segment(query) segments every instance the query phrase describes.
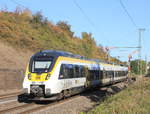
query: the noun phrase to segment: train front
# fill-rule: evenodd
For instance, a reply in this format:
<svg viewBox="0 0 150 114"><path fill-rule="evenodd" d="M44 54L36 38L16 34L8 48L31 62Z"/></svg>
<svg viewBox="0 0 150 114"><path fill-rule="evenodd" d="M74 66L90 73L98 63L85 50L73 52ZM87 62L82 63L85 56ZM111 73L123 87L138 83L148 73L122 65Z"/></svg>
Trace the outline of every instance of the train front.
<svg viewBox="0 0 150 114"><path fill-rule="evenodd" d="M50 88L47 87L48 82L49 83L51 75L51 71L54 65L55 58L47 53L45 52L40 52L38 53L37 53L31 57L29 64L27 68L23 84L24 93L28 94L29 96L36 97L46 97L51 95L51 91Z"/></svg>

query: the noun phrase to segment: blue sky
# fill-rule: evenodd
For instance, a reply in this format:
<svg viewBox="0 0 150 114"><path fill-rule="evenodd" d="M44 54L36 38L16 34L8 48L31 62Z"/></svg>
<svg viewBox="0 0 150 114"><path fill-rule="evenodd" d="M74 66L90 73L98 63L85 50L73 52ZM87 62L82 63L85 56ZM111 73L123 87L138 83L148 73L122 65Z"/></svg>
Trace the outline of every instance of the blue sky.
<svg viewBox="0 0 150 114"><path fill-rule="evenodd" d="M150 37L149 39L150 33L150 13L149 15L150 7L150 1L148 0L122 0L128 11L133 18L138 27L137 29L132 23L127 15L121 6L119 2L119 0L76 0L77 2L87 15L93 23L94 25L91 24L74 3L73 0L0 0L0 7L2 8L6 6L7 6L8 10L12 11L16 8L17 4L14 1L23 5L28 8L33 12L42 11L43 15L49 19L51 21L55 23L61 20L67 21L72 27L72 31L74 31L76 36L81 36L81 32L85 31L87 32L91 32L97 43L98 44L100 44L104 46L115 46L119 47L130 46L136 46L138 45L138 28L143 28L147 29L146 30L142 36L143 40L142 41L143 50L142 48L142 58L145 59L145 55L149 56L148 57L148 60L150 60L150 52L149 54L150 46ZM137 49L112 49L110 53L111 53L112 56L120 56L121 61L122 60L127 60L128 54ZM133 55L133 59L137 59L137 54Z"/></svg>

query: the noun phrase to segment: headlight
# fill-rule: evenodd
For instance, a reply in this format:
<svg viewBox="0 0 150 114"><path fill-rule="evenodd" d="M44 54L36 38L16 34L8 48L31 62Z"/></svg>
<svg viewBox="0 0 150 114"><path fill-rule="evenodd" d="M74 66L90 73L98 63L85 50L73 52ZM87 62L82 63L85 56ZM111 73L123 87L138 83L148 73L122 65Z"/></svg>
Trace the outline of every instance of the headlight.
<svg viewBox="0 0 150 114"><path fill-rule="evenodd" d="M28 79L31 80L31 73L28 74Z"/></svg>
<svg viewBox="0 0 150 114"><path fill-rule="evenodd" d="M48 80L50 78L50 74L48 74L45 79L46 80Z"/></svg>
<svg viewBox="0 0 150 114"><path fill-rule="evenodd" d="M50 96L51 94L51 89L50 88L46 88L46 93L45 91L46 96Z"/></svg>

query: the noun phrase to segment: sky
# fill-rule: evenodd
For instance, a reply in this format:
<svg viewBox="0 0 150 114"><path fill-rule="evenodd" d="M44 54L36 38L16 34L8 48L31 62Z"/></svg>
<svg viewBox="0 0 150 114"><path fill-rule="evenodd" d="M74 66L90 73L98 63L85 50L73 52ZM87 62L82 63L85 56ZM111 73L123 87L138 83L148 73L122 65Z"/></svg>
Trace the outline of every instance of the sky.
<svg viewBox="0 0 150 114"><path fill-rule="evenodd" d="M18 5L19 4L30 9L33 13L36 13L37 11L41 11L44 16L48 18L51 22L56 23L61 20L62 21L67 21L71 26L72 31L75 32L75 36L77 36L81 37L81 32L87 32L92 33L94 38L97 43L97 45L101 45L105 47L137 47L139 43L138 44L139 36L138 29L141 28L145 28L145 30L142 34L142 59L145 59L145 55L150 62L150 52L149 54L150 46L150 37L149 39L150 33L150 13L149 15L150 7L150 1L148 0L122 0L123 3L130 16L131 16L137 27L134 26L129 17L121 5L119 0L0 0L0 8L4 8L7 7L9 11L14 11L14 10ZM117 57L123 61L127 61L128 59L128 55L134 51L138 49L134 48L131 49L127 48L118 48L116 49L111 49L110 52L111 56L116 57ZM138 57L138 53L137 53L133 55L132 60L137 59ZM77 2L78 6L75 4Z"/></svg>

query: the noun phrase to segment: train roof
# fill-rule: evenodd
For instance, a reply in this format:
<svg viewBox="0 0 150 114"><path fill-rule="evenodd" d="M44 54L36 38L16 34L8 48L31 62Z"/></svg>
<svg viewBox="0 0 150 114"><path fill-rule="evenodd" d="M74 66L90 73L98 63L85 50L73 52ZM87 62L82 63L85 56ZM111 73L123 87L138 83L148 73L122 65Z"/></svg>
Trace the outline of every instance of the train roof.
<svg viewBox="0 0 150 114"><path fill-rule="evenodd" d="M83 56L75 54L69 52L54 50L42 50L44 51L37 52L37 53L33 55L33 57L40 56L48 56L57 57L61 56L74 58L83 60L92 61L99 63L99 62L107 64L112 64L121 66L125 66L126 65L121 65L113 63L107 62L97 59L89 59Z"/></svg>
<svg viewBox="0 0 150 114"><path fill-rule="evenodd" d="M76 55L69 52L60 51L54 50L45 50L38 52L33 56L49 56L56 57L60 56L69 57L81 59L86 59L84 56Z"/></svg>

